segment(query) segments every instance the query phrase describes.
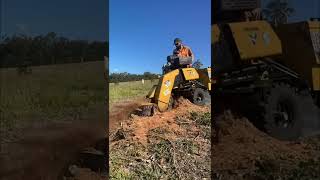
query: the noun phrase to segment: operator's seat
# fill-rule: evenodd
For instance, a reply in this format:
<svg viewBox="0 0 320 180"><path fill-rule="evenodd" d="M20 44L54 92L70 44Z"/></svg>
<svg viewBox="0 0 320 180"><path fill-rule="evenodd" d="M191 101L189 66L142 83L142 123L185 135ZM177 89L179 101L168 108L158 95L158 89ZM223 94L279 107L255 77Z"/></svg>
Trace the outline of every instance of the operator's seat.
<svg viewBox="0 0 320 180"><path fill-rule="evenodd" d="M180 57L176 55L169 55L171 56L167 56L167 62L171 62L170 63L172 67L172 69L184 68L191 67L192 67L192 57Z"/></svg>

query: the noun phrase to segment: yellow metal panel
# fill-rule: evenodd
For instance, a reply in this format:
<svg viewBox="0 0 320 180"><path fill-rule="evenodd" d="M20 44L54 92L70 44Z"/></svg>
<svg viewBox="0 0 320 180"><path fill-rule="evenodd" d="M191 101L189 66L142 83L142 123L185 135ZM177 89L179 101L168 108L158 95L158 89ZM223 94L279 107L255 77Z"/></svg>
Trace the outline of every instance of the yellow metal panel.
<svg viewBox="0 0 320 180"><path fill-rule="evenodd" d="M171 96L171 94L176 76L179 74L179 70L177 69L175 70L170 72L161 77L158 84L155 94L155 101L157 104L160 112L167 110L169 101Z"/></svg>
<svg viewBox="0 0 320 180"><path fill-rule="evenodd" d="M209 77L210 80L211 78L211 67L208 67L207 69Z"/></svg>
<svg viewBox="0 0 320 180"><path fill-rule="evenodd" d="M313 90L316 91L320 91L320 68L312 68L313 85Z"/></svg>
<svg viewBox="0 0 320 180"><path fill-rule="evenodd" d="M247 22L231 23L229 25L233 34L241 59L247 60L250 59L269 56L278 55L282 53L281 41L279 39L276 34L273 30L269 23L265 21L251 21Z"/></svg>
<svg viewBox="0 0 320 180"><path fill-rule="evenodd" d="M199 79L199 75L196 69L194 68L183 68L182 71L184 76L186 80L192 80Z"/></svg>
<svg viewBox="0 0 320 180"><path fill-rule="evenodd" d="M314 21L308 21L309 26L311 31L316 30L314 31L319 31L320 29L320 22Z"/></svg>
<svg viewBox="0 0 320 180"><path fill-rule="evenodd" d="M311 33L315 27L316 27L314 23L309 24L306 20L302 22L286 24L282 24L274 29L277 33L282 43L283 51L282 57L277 59L277 60L299 74L301 78L306 81L311 88L314 84L312 73L312 68L318 67L312 40L312 35Z"/></svg>
<svg viewBox="0 0 320 180"><path fill-rule="evenodd" d="M310 31L310 34L313 46L315 52L315 56L317 64L320 64L320 22L314 21L309 21L308 23Z"/></svg>
<svg viewBox="0 0 320 180"><path fill-rule="evenodd" d="M154 85L150 90L147 96L147 98L151 98L149 99L154 98L154 96L156 91L157 85Z"/></svg>
<svg viewBox="0 0 320 180"><path fill-rule="evenodd" d="M206 68L204 69L199 69L198 71L199 77L199 81L209 89L207 90L211 90L211 68Z"/></svg>
<svg viewBox="0 0 320 180"><path fill-rule="evenodd" d="M217 42L219 40L220 36L220 30L217 25L213 25L211 28L211 43L213 44Z"/></svg>

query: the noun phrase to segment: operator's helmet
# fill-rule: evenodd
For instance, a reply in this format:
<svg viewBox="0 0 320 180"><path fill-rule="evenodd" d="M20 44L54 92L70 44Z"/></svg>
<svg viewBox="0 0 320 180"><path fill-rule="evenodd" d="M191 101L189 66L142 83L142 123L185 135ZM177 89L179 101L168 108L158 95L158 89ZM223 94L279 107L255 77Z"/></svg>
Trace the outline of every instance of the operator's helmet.
<svg viewBox="0 0 320 180"><path fill-rule="evenodd" d="M175 38L174 40L174 44L178 43L182 43L182 40L179 38Z"/></svg>

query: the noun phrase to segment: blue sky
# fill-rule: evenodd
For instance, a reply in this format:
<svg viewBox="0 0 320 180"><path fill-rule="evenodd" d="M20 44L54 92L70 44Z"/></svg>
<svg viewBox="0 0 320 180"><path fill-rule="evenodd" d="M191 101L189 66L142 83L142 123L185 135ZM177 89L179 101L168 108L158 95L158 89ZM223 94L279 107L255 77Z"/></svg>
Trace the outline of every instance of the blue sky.
<svg viewBox="0 0 320 180"><path fill-rule="evenodd" d="M320 1L318 0L291 0L292 7L296 8L295 9L295 13L289 19L289 21L294 22L306 20L310 18L311 17L319 17L320 19Z"/></svg>
<svg viewBox="0 0 320 180"><path fill-rule="evenodd" d="M2 9L0 9L0 22L2 19L2 33L12 35L16 33L20 34L35 35L46 34L49 32L55 32L60 35L73 39L95 40L104 41L108 39L108 15L109 13L108 0L29 0L25 1L21 0L0 0L2 3Z"/></svg>
<svg viewBox="0 0 320 180"><path fill-rule="evenodd" d="M161 73L161 67L166 61L166 57L172 53L173 47L173 39L177 37L181 38L185 44L192 48L196 59L200 59L205 66L210 66L211 54L210 42L211 4L210 0L163 0L159 1L147 0L110 0L109 30L110 50L110 72L118 72L141 73L148 71L150 72Z"/></svg>
<svg viewBox="0 0 320 180"><path fill-rule="evenodd" d="M289 21L291 22L295 22L307 20L311 17L320 17L320 1L318 0L288 0L289 3L291 7L293 7L295 10L294 14L290 17L289 16ZM263 5L269 2L271 0L262 0L263 4Z"/></svg>

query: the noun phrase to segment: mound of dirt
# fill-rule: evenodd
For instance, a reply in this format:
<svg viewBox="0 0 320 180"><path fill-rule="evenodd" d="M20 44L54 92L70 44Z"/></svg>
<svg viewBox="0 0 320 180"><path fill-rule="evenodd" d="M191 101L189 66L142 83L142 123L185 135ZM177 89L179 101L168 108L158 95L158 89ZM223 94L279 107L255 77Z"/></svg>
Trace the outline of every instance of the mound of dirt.
<svg viewBox="0 0 320 180"><path fill-rule="evenodd" d="M176 179L184 179L194 177L210 178L210 124L211 118L210 111L210 107L203 107L197 106L184 99L180 99L175 109L162 113L157 112L151 117L142 117L133 115L131 118L122 122L122 127L115 133L109 137L110 142L109 149L110 179L165 179L171 178Z"/></svg>
<svg viewBox="0 0 320 180"><path fill-rule="evenodd" d="M217 117L213 117L217 120L220 130L220 142L217 144L212 146L212 169L218 174L222 174L227 177L231 172L235 173L239 176L255 171L257 163L266 159L271 161L276 160L280 163L282 163L282 167L289 166L296 166L298 163L320 155L318 152L311 148L309 143L306 143L302 140L293 142L277 140L260 131L250 123L247 119L234 117L230 111L226 111L225 113Z"/></svg>
<svg viewBox="0 0 320 180"><path fill-rule="evenodd" d="M125 131L130 131L131 133L132 141L137 141L143 143L147 143L147 134L149 130L161 127L165 127L167 130L181 134L186 133L184 129L179 126L175 121L176 117L180 117L193 112L210 112L210 106L198 106L193 104L189 101L185 99L178 99L176 108L169 111L163 113L157 112L151 117L143 117L132 115L131 120L127 121L122 124L122 129Z"/></svg>

